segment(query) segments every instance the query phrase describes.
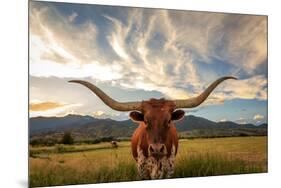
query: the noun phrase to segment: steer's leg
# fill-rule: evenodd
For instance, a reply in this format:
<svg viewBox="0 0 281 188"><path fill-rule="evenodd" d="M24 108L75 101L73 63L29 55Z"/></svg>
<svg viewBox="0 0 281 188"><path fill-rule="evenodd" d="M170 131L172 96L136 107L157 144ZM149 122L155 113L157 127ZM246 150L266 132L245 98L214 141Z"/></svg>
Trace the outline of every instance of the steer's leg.
<svg viewBox="0 0 281 188"><path fill-rule="evenodd" d="M171 154L169 158L167 160L167 169L166 178L171 178L173 176L174 172L174 166L176 151L175 146L173 145L171 150Z"/></svg>
<svg viewBox="0 0 281 188"><path fill-rule="evenodd" d="M137 150L138 156L137 161L137 165L138 173L141 179L150 179L149 173L147 167L146 158L143 153L142 149L138 146Z"/></svg>
<svg viewBox="0 0 281 188"><path fill-rule="evenodd" d="M164 157L160 160L159 161L159 165L158 163L159 169L159 179L165 178L167 173L168 163L167 157L166 156Z"/></svg>
<svg viewBox="0 0 281 188"><path fill-rule="evenodd" d="M150 174L150 178L153 179L159 179L159 164L158 166L159 162L153 157L148 157L147 160L147 165L148 173Z"/></svg>

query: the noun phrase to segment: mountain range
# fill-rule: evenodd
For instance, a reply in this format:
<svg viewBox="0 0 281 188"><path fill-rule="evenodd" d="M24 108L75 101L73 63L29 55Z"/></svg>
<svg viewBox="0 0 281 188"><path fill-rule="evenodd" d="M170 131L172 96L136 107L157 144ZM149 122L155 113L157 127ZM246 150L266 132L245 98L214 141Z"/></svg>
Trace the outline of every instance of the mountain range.
<svg viewBox="0 0 281 188"><path fill-rule="evenodd" d="M70 132L80 139L92 139L104 137L125 138L129 138L138 125L130 120L118 121L107 118L108 119L98 119L91 116L72 115L68 115L63 117L36 117L30 118L29 125L30 138L36 137L49 136L55 137L61 135L65 132ZM251 124L240 124L230 121L218 122L214 122L204 118L190 115L184 117L181 121L176 122L176 127L180 137L210 137L233 136L248 136L267 135L267 124L262 124L258 126Z"/></svg>

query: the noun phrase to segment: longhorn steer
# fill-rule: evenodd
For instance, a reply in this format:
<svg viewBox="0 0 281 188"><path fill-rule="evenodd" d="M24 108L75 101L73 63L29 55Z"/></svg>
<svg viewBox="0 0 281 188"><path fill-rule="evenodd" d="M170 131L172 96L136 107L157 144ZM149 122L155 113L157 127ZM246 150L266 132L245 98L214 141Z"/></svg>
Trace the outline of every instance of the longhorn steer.
<svg viewBox="0 0 281 188"><path fill-rule="evenodd" d="M118 145L116 141L111 141L111 144L112 148L118 148Z"/></svg>
<svg viewBox="0 0 281 188"><path fill-rule="evenodd" d="M176 109L183 108L191 108L200 105L220 83L227 79L237 79L233 77L227 76L219 79L212 83L206 90L196 97L184 100L151 99L147 101L135 102L117 102L106 94L96 86L86 81L78 80L71 80L70 82L82 84L88 88L93 92L107 105L113 109L119 111L131 111L129 116L134 121L139 123L139 127L135 131L131 139L132 155L137 162L137 166L139 175L142 179L151 179L168 178L172 177L174 170L174 164L176 153L177 155L178 143L177 133L174 122L183 118L185 111Z"/></svg>

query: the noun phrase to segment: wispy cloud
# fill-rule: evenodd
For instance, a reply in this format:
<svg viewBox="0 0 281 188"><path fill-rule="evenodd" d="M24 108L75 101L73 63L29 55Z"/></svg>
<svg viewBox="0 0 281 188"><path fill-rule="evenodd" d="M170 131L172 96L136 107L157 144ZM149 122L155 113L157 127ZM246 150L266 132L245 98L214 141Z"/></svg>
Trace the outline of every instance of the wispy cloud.
<svg viewBox="0 0 281 188"><path fill-rule="evenodd" d="M237 119L236 122L240 124L247 124L248 123L248 119L244 118L245 117L241 117Z"/></svg>
<svg viewBox="0 0 281 188"><path fill-rule="evenodd" d="M104 115L105 113L106 112L100 110L98 111L93 112L93 116L98 117Z"/></svg>
<svg viewBox="0 0 281 188"><path fill-rule="evenodd" d="M72 22L75 20L78 15L76 12L73 12L68 18L69 21Z"/></svg>
<svg viewBox="0 0 281 188"><path fill-rule="evenodd" d="M51 101L43 101L35 100L30 103L30 115L31 117L42 116L65 116L65 115L73 113L73 110L78 107L82 106L82 104L69 104Z"/></svg>
<svg viewBox="0 0 281 188"><path fill-rule="evenodd" d="M240 64L237 67L251 74L257 69L260 64L264 63L267 59L267 21L266 17L258 16L241 16L237 16L233 19L229 17L231 25L227 24L222 26L220 33L224 32L223 41L223 47L219 54L221 58L234 65ZM238 27L238 29L234 29L234 27Z"/></svg>
<svg viewBox="0 0 281 188"><path fill-rule="evenodd" d="M248 99L267 100L267 80L264 68L267 62L267 18L262 16L240 15L215 13L129 8L116 8L114 12L106 11L100 13L99 21L93 18L98 14L91 14L95 11L88 12L89 16L82 16L79 11L70 9L69 14L62 13L53 3L32 2L30 11L30 72L32 76L41 77L76 78L84 79L89 77L97 82L101 81L125 89L149 91L157 91L167 98L186 98L198 95L213 81L221 76L232 75L241 78L237 81L229 80L219 86L203 105L222 104L225 100L240 99Z"/></svg>
<svg viewBox="0 0 281 188"><path fill-rule="evenodd" d="M67 59L71 63L77 63L81 64L90 62L97 57L98 51L97 52L98 47L95 46L97 33L98 33L96 26L89 20L84 22L80 25L74 25L70 19L62 15L52 6L45 6L41 3L33 2L30 11L30 45L31 49L30 53L31 57L30 56L31 63L36 63L45 60L46 62L46 58L42 60L41 56L47 53L54 52L59 55ZM48 60L56 63L60 63L60 61L55 61L52 58Z"/></svg>
<svg viewBox="0 0 281 188"><path fill-rule="evenodd" d="M30 110L33 111L44 111L57 108L65 106L65 104L58 103L56 102L47 101L45 102L38 102L40 103L31 102L30 106Z"/></svg>
<svg viewBox="0 0 281 188"><path fill-rule="evenodd" d="M243 99L252 99L263 100L267 100L267 79L265 76L261 75L256 75L258 76L254 76L247 79L243 79L231 82L224 84L220 87L219 87L217 91L213 96L218 98L219 99L223 100L228 100L236 98Z"/></svg>
<svg viewBox="0 0 281 188"><path fill-rule="evenodd" d="M256 114L253 118L254 120L259 121L263 120L264 118L264 116L259 114Z"/></svg>
<svg viewBox="0 0 281 188"><path fill-rule="evenodd" d="M76 26L71 22L79 15L75 12L67 18L63 17L54 7L39 8L35 5L31 10L31 48L38 51L31 51L31 74L37 76L80 77L91 76L96 79L104 80L118 80L118 83L124 87L148 90L156 90L171 98L186 98L198 93L208 82L201 78L200 70L197 65L198 58L207 63L212 63L212 57L223 59L239 69L243 68L252 70L266 59L266 49L265 38L266 29L265 24L266 20L261 17L249 16L241 17L233 15L229 16L224 14L188 13L181 11L172 12L164 10L126 9L128 20L120 20L108 15L103 15L112 26L108 36L104 36L116 54L120 59L112 59L110 64L106 63L99 53L99 46L97 46L96 38L98 31L98 25L87 19L82 25ZM236 87L238 90L235 97L264 98L266 92L263 87L257 97L252 91L244 91ZM256 34L254 38L247 34L253 26L258 27L253 30ZM47 65L51 71L47 73L43 71ZM103 72L108 72L107 79L102 77ZM213 78L220 76L214 72ZM249 77L248 80L255 80L255 77ZM232 86L241 85L233 82ZM242 81L247 87L251 82L247 85L246 81ZM234 88L226 87L226 91ZM223 45L221 51L218 45ZM112 65L119 68L111 68ZM242 54L243 58L238 59ZM217 43L217 39L222 43ZM246 44L248 45L242 48Z"/></svg>
<svg viewBox="0 0 281 188"><path fill-rule="evenodd" d="M228 120L225 118L221 119L220 118L219 122L226 122Z"/></svg>

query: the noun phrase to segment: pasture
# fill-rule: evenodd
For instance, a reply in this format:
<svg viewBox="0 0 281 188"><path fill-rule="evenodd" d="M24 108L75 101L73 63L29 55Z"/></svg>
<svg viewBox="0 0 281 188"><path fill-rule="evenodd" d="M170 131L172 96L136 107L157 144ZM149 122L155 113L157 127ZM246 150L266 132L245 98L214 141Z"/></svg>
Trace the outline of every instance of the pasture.
<svg viewBox="0 0 281 188"><path fill-rule="evenodd" d="M111 147L110 143L104 143L89 145L74 145L70 146L62 145L58 145L50 147L30 147L29 168L30 187L58 185L81 184L139 180L136 169L136 164L131 155L130 141L118 142L119 147L116 149ZM179 141L179 147L176 159L175 171L174 178L221 175L234 174L256 173L267 172L267 137L261 136L259 137L233 137L223 138L201 139L183 139Z"/></svg>

